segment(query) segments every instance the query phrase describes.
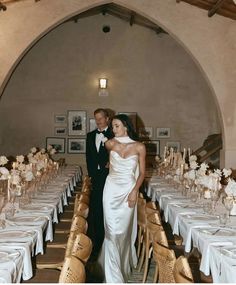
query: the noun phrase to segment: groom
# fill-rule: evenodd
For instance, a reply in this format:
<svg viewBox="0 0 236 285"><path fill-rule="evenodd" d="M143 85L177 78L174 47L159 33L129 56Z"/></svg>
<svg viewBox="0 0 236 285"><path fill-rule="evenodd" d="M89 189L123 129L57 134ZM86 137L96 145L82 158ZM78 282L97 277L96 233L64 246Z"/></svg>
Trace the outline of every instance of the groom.
<svg viewBox="0 0 236 285"><path fill-rule="evenodd" d="M86 147L86 159L88 174L91 178L92 184L92 189L90 201L89 221L89 225L88 234L91 238L93 243L93 255L95 258L98 254L102 245L104 238L103 208L102 200L104 184L109 171L109 155L104 145L105 138L111 139L112 135L112 132L108 126L109 118L108 113L106 109L99 108L94 111L94 117L98 128L95 130L87 134Z"/></svg>

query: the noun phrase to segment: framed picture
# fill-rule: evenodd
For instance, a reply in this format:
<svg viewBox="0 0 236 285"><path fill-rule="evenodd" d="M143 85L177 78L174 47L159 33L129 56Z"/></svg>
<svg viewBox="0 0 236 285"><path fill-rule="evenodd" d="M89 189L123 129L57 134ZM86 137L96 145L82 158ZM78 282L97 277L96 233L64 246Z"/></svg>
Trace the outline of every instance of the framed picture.
<svg viewBox="0 0 236 285"><path fill-rule="evenodd" d="M166 144L167 148L171 148L171 146L174 150L176 152L180 151L180 142L178 141L168 141Z"/></svg>
<svg viewBox="0 0 236 285"><path fill-rule="evenodd" d="M144 143L146 147L146 151L147 155L159 155L160 153L160 141L158 140L154 140L156 141L143 141L143 143Z"/></svg>
<svg viewBox="0 0 236 285"><path fill-rule="evenodd" d="M156 137L159 138L170 138L170 128L157 128L156 131Z"/></svg>
<svg viewBox="0 0 236 285"><path fill-rule="evenodd" d="M82 111L72 110L73 111L68 111L68 135L71 136L85 136L86 134L86 111Z"/></svg>
<svg viewBox="0 0 236 285"><path fill-rule="evenodd" d="M128 116L131 120L132 123L135 130L137 129L137 113L135 112L118 112L118 114L124 114Z"/></svg>
<svg viewBox="0 0 236 285"><path fill-rule="evenodd" d="M64 135L65 137L66 133L66 127L55 127L54 132L55 135Z"/></svg>
<svg viewBox="0 0 236 285"><path fill-rule="evenodd" d="M47 137L46 140L46 148L50 145L54 148L56 149L57 153L65 153L65 138L51 137Z"/></svg>
<svg viewBox="0 0 236 285"><path fill-rule="evenodd" d="M97 126L94 118L90 118L89 121L89 130L90 132L98 128L97 127Z"/></svg>
<svg viewBox="0 0 236 285"><path fill-rule="evenodd" d="M153 137L153 128L151 127L141 127L143 128L139 128L139 137L143 139L149 139Z"/></svg>
<svg viewBox="0 0 236 285"><path fill-rule="evenodd" d="M57 124L66 124L67 120L67 116L64 114L55 114L54 117L54 122Z"/></svg>
<svg viewBox="0 0 236 285"><path fill-rule="evenodd" d="M85 153L86 151L86 139L74 138L68 138L68 153L75 154Z"/></svg>

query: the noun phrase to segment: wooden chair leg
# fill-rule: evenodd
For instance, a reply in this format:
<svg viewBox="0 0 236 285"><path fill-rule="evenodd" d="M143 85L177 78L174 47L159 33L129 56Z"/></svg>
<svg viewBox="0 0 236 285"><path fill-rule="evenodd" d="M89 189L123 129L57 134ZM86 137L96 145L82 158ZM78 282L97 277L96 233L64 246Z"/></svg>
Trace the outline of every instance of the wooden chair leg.
<svg viewBox="0 0 236 285"><path fill-rule="evenodd" d="M153 281L153 283L157 283L158 275L158 264L156 264L155 269Z"/></svg>
<svg viewBox="0 0 236 285"><path fill-rule="evenodd" d="M140 272L142 268L144 260L145 250L145 240L146 240L144 237L142 244L141 256L140 256L138 268L138 272Z"/></svg>
<svg viewBox="0 0 236 285"><path fill-rule="evenodd" d="M148 270L149 258L149 254L150 250L149 252L150 247L149 234L147 230L147 232L145 242L145 257L144 268L143 279L142 283L145 283L146 281Z"/></svg>
<svg viewBox="0 0 236 285"><path fill-rule="evenodd" d="M140 257L141 247L141 241L142 229L139 225L138 234L138 242L137 255L138 259Z"/></svg>

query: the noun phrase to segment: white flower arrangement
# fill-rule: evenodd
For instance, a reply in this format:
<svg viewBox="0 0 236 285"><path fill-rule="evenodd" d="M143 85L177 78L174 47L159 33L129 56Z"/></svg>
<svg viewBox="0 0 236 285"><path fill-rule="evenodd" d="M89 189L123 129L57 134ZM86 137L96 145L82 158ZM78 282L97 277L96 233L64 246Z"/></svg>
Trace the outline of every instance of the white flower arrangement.
<svg viewBox="0 0 236 285"><path fill-rule="evenodd" d="M25 180L28 182L32 181L34 179L34 175L33 175L32 171L26 171L24 175L25 176Z"/></svg>
<svg viewBox="0 0 236 285"><path fill-rule="evenodd" d="M52 148L50 151L50 155L54 155L56 153L56 149Z"/></svg>
<svg viewBox="0 0 236 285"><path fill-rule="evenodd" d="M197 169L198 165L198 163L194 160L193 159L190 163L190 168L193 170Z"/></svg>
<svg viewBox="0 0 236 285"><path fill-rule="evenodd" d="M7 156L0 156L0 167L2 164L2 166L6 164L7 164L8 160L6 157Z"/></svg>
<svg viewBox="0 0 236 285"><path fill-rule="evenodd" d="M229 178L229 181L225 189L225 193L229 196L231 196L236 197L236 183L233 179Z"/></svg>
<svg viewBox="0 0 236 285"><path fill-rule="evenodd" d="M47 151L49 152L51 152L49 151L53 149L52 145L48 145L47 147Z"/></svg>
<svg viewBox="0 0 236 285"><path fill-rule="evenodd" d="M11 173L11 177L10 180L11 184L18 185L20 183L21 179L21 178L18 172L16 171L15 171Z"/></svg>
<svg viewBox="0 0 236 285"><path fill-rule="evenodd" d="M45 154L46 151L45 148L42 148L40 152L43 154Z"/></svg>
<svg viewBox="0 0 236 285"><path fill-rule="evenodd" d="M33 154L37 152L37 151L36 147L32 147L31 149L31 153L33 153Z"/></svg>
<svg viewBox="0 0 236 285"><path fill-rule="evenodd" d="M197 156L196 155L191 155L189 158L190 165L191 163L192 162L197 160Z"/></svg>
<svg viewBox="0 0 236 285"><path fill-rule="evenodd" d="M16 156L16 161L20 163L23 163L24 161L24 156L22 155L18 155L20 156Z"/></svg>
<svg viewBox="0 0 236 285"><path fill-rule="evenodd" d="M8 169L4 167L0 167L0 180L4 180L8 179L9 173Z"/></svg>
<svg viewBox="0 0 236 285"><path fill-rule="evenodd" d="M223 174L225 178L227 178L232 174L232 170L231 169L227 169L225 167L222 171Z"/></svg>

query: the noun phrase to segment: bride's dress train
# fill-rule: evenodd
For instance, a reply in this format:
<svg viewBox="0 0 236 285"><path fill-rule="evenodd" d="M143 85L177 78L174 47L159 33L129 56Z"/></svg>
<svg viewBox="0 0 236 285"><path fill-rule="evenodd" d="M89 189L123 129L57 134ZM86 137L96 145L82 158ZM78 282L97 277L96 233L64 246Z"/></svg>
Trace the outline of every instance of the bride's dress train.
<svg viewBox="0 0 236 285"><path fill-rule="evenodd" d="M137 264L137 260L136 251L134 245L137 233L137 208L130 208L128 205L127 199L130 192L133 188L136 182L135 174L138 166L138 155L131 155L125 158L123 158L116 152L112 150L110 153L110 171L104 187L103 198L104 221L105 237L100 258L104 272L105 278L105 282L110 283L122 283L127 282L131 267L135 267Z"/></svg>

